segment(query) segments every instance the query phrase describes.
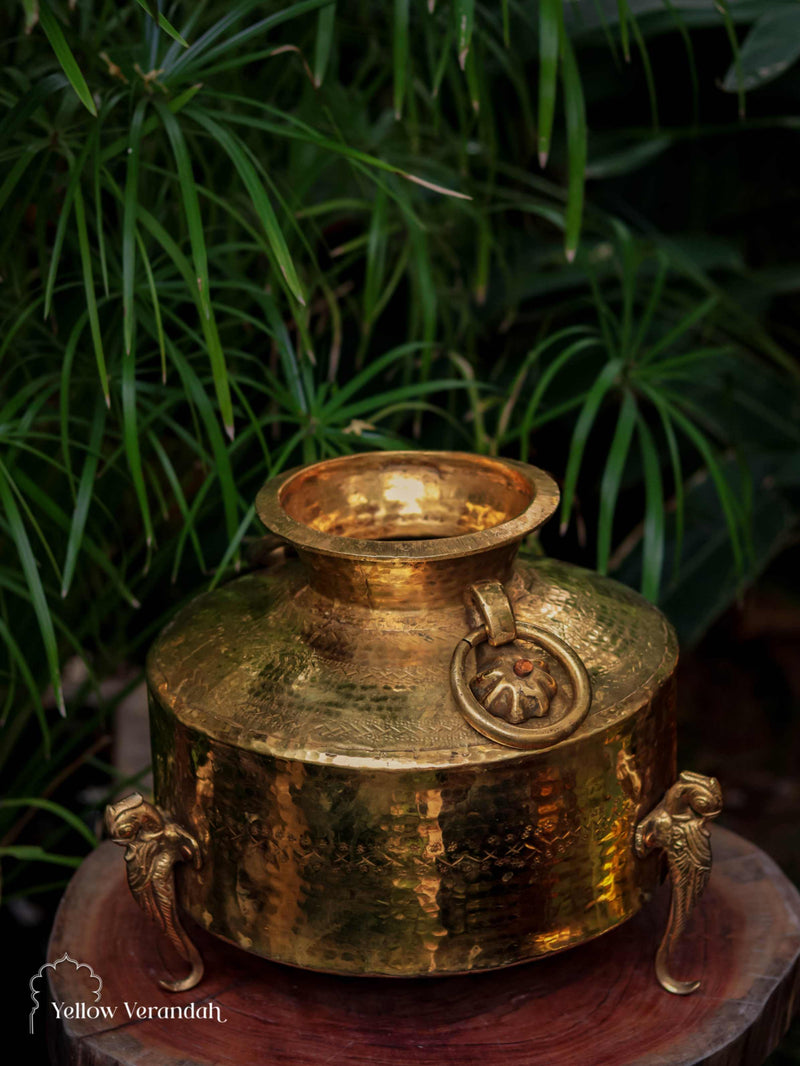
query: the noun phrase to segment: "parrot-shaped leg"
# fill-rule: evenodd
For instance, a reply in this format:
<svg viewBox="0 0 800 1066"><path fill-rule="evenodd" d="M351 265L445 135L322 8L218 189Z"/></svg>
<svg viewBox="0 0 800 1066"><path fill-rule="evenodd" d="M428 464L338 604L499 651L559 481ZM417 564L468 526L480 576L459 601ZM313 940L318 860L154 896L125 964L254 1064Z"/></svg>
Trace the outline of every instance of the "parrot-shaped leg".
<svg viewBox="0 0 800 1066"><path fill-rule="evenodd" d="M185 978L173 981L159 980L159 985L169 991L185 991L197 985L203 976L204 968L202 958L183 927L178 914L174 880L174 867L177 862L190 861L198 869L202 861L197 841L176 823L167 819L158 808L144 800L139 793L134 794L106 808L105 822L109 835L114 842L126 848L125 855L128 884L134 899L146 914L159 925L176 951L192 968Z"/></svg>
<svg viewBox="0 0 800 1066"><path fill-rule="evenodd" d="M689 995L700 987L700 981L680 981L670 975L669 968L670 954L687 923L694 906L707 885L712 861L709 831L706 824L722 811L722 798L720 786L716 779L685 771L667 792L661 802L637 825L635 833L635 851L641 858L660 847L667 855L672 892L667 927L657 952L655 966L657 978L664 989L678 995Z"/></svg>

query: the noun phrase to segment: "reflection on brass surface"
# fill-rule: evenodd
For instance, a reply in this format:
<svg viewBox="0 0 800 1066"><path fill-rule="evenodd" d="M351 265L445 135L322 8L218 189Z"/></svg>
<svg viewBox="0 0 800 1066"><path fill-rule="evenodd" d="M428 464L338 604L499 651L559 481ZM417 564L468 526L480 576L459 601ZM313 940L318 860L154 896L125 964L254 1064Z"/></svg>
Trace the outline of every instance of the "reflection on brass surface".
<svg viewBox="0 0 800 1066"><path fill-rule="evenodd" d="M637 854L643 857L654 849L662 849L667 855L672 886L672 893L667 927L656 957L656 973L659 981L666 990L681 995L689 994L699 989L700 981L683 982L673 978L668 971L670 954L709 878L712 860L709 830L705 827L708 821L718 816L722 808L721 789L716 779L695 773L684 771L659 804L636 826L635 845Z"/></svg>
<svg viewBox="0 0 800 1066"><path fill-rule="evenodd" d="M520 542L554 511L559 496L550 477L524 464L455 453L390 453L348 456L281 475L258 493L258 511L264 523L298 552L203 594L177 614L150 651L148 666L156 802L196 835L204 855L202 868L175 868L179 904L205 929L256 954L291 964L340 973L409 976L489 969L540 957L596 937L634 914L659 883L658 857L638 859L631 845L638 813L616 771L619 752L635 753L644 811L653 807L675 781L674 634L661 614L632 590L589 571L551 561L514 562ZM465 719L449 677L455 647L470 677L488 669L487 656L510 662L509 675L529 684L543 669L557 686L546 714L515 726L481 709L481 716L499 728L532 731L559 724L585 693L592 703L569 736L541 750L524 750L486 737ZM515 641L491 648L477 608L469 605L471 584L496 582L514 614ZM457 686L475 703L464 670L459 667Z"/></svg>
<svg viewBox="0 0 800 1066"><path fill-rule="evenodd" d="M109 835L114 842L126 848L125 856L128 884L133 897L148 917L159 925L176 951L191 967L189 975L181 980L171 981L159 980L159 985L169 991L183 991L193 988L202 979L204 967L199 953L184 930L177 913L173 869L175 863L189 861L198 870L201 864L200 850L194 838L177 824L165 818L160 811L136 792L124 799L106 807L105 822Z"/></svg>
<svg viewBox="0 0 800 1066"><path fill-rule="evenodd" d="M494 578L504 582L510 578L520 540L540 527L556 511L558 488L548 474L526 464L459 453L395 452L352 455L311 465L268 481L255 498L257 513L267 528L293 545L304 562L310 587L334 599L374 607L440 606L443 602L459 602L469 584Z"/></svg>
<svg viewBox="0 0 800 1066"><path fill-rule="evenodd" d="M636 767L636 762L632 754L621 748L618 753L616 765L616 776L624 792L634 804L638 806L642 792L642 782L641 777Z"/></svg>

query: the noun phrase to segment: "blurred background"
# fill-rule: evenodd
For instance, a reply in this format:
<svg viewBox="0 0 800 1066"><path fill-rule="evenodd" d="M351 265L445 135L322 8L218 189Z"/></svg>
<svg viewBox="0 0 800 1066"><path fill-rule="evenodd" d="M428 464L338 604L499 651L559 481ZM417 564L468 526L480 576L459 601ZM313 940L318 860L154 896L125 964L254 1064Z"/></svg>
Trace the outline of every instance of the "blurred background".
<svg viewBox="0 0 800 1066"><path fill-rule="evenodd" d="M720 777L727 802L722 823L753 840L800 882L800 390L798 386L800 7L795 0L555 0L336 2L19 0L0 9L0 720L2 935L27 975L40 966L56 905L69 876L100 835L102 808L113 795L148 780L142 665L151 638L186 599L248 567L260 531L251 501L265 478L291 465L363 449L431 446L523 458L552 471L562 490L561 514L530 548L609 573L661 605L681 637L679 763ZM797 1024L769 1063L800 1063Z"/></svg>

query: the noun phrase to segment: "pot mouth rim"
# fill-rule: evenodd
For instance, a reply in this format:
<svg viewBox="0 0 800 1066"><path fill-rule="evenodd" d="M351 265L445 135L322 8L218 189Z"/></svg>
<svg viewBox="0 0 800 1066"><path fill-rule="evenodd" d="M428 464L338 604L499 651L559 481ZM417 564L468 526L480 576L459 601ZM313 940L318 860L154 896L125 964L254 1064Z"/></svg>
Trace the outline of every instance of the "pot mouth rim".
<svg viewBox="0 0 800 1066"><path fill-rule="evenodd" d="M268 530L302 551L360 561L442 561L489 551L516 543L542 526L555 513L560 496L555 480L540 468L515 460L454 451L414 450L384 450L341 456L290 469L268 480L257 493L255 504L257 516ZM460 468L474 477L482 472L513 481L517 490L527 496L527 502L518 512L499 522L461 534L405 539L401 537L383 539L348 536L324 531L292 516L284 505L292 490L305 483L312 485L317 475L356 472L360 466L365 471L375 471L382 466L415 468L433 467L453 473Z"/></svg>

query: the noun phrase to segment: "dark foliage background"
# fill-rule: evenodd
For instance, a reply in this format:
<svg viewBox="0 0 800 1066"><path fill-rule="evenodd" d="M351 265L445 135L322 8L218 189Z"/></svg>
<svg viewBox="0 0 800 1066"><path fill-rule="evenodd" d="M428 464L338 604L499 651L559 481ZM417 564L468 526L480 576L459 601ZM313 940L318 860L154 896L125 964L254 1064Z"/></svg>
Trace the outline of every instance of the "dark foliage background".
<svg viewBox="0 0 800 1066"><path fill-rule="evenodd" d="M24 0L0 9L0 320L0 717L0 852L8 936L40 941L65 878L95 840L104 800L131 782L108 756L113 708L138 682L147 644L180 603L241 568L248 539L259 535L251 500L263 479L289 465L363 448L438 447L524 457L554 472L562 481L562 519L542 534L542 550L612 573L661 604L702 672L723 659L715 640L744 641L745 590L767 572L751 597L797 622L796 544L800 481L797 290L800 283L797 159L800 10L795 0L590 0L482 3L415 0L196 3ZM760 681L710 738L695 723L708 717L688 678L684 745L708 765L746 753L763 768L768 789L796 777L799 698L793 673L772 661L789 637L766 624L754 672L779 670L784 698L765 702Z"/></svg>

